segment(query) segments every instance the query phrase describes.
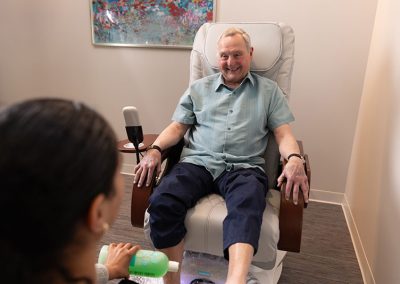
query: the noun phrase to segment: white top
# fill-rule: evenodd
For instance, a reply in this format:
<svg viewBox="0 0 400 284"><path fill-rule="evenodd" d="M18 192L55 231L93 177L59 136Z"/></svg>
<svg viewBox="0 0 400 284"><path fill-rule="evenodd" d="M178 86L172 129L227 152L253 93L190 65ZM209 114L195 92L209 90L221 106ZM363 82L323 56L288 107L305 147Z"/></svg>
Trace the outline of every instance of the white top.
<svg viewBox="0 0 400 284"><path fill-rule="evenodd" d="M108 282L109 278L109 273L106 266L102 264L98 263L96 265L95 263L96 274L97 282L95 283L100 284L105 284Z"/></svg>

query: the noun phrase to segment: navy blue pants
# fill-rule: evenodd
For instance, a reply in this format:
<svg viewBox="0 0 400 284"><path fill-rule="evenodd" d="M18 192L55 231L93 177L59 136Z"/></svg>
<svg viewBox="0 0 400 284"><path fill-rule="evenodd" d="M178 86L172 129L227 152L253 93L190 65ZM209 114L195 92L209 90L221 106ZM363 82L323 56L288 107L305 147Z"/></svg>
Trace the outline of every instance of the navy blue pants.
<svg viewBox="0 0 400 284"><path fill-rule="evenodd" d="M151 196L149 210L150 216L151 238L155 247L161 249L177 245L184 237L186 233L184 222L187 211L194 206L199 199L211 193L220 194L225 200L227 207L228 213L223 223L223 242L225 258L229 259L228 250L231 245L237 243L247 243L253 246L255 253L257 252L263 214L266 204L265 198L268 188L267 178L264 172L257 168L237 169L223 172L215 181L209 172L203 167L188 163L177 163L168 175L164 177Z"/></svg>

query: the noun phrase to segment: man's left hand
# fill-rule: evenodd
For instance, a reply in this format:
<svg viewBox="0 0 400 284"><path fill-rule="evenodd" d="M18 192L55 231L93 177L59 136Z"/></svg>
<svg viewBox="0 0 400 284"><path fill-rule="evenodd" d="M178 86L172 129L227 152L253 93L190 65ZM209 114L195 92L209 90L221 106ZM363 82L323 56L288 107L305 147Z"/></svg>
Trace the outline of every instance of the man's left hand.
<svg viewBox="0 0 400 284"><path fill-rule="evenodd" d="M291 191L293 187L293 201L297 206L298 200L299 189L301 189L304 197L305 202L308 203L309 192L309 188L308 179L305 173L304 165L301 159L293 158L287 162L284 168L282 173L278 179L278 187L282 185L283 182L286 178L286 182L285 194L286 200L289 200Z"/></svg>

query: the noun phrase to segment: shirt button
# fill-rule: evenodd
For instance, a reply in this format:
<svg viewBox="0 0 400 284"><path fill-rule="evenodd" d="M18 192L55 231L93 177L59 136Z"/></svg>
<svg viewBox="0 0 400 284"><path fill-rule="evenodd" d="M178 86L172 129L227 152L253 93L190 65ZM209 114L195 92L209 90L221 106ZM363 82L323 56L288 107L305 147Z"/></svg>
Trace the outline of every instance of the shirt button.
<svg viewBox="0 0 400 284"><path fill-rule="evenodd" d="M227 130L231 130L230 126L229 128L228 126Z"/></svg>
<svg viewBox="0 0 400 284"><path fill-rule="evenodd" d="M233 113L233 110L229 110L229 113Z"/></svg>

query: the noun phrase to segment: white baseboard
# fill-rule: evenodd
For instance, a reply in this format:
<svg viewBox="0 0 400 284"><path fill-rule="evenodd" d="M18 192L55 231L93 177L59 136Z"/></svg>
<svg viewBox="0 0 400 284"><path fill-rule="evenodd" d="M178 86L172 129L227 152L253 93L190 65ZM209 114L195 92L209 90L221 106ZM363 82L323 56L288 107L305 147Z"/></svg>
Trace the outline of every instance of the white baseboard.
<svg viewBox="0 0 400 284"><path fill-rule="evenodd" d="M368 261L358 230L349 205L346 196L344 195L342 206L343 210L350 233L352 240L354 248L358 261L362 275L364 283L367 284L374 284L376 283L372 272L371 267Z"/></svg>
<svg viewBox="0 0 400 284"><path fill-rule="evenodd" d="M319 202L336 204L340 205L344 203L343 202L344 195L345 194L336 192L319 190L315 189L311 189L310 192L310 200L313 201Z"/></svg>

